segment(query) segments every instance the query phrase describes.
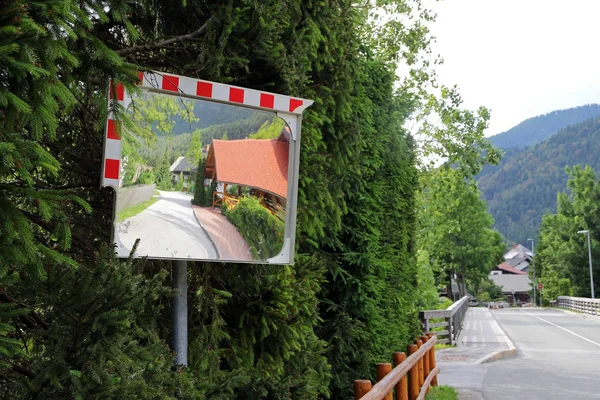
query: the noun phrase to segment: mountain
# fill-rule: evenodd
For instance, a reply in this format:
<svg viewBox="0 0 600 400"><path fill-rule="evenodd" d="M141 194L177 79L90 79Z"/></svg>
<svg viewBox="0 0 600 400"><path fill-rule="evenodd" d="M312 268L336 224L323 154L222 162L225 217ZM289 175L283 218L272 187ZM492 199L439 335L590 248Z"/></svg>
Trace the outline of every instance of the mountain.
<svg viewBox="0 0 600 400"><path fill-rule="evenodd" d="M546 140L524 149L510 149L498 166L486 167L478 177L478 186L488 204L488 208L495 220L495 226L507 239L516 243L526 243L527 238L536 237L540 225L542 216L546 211L555 212L557 192L566 190L567 175L564 167L578 164L589 165L600 173L600 116L574 125L568 126Z"/></svg>
<svg viewBox="0 0 600 400"><path fill-rule="evenodd" d="M509 130L494 136L490 137L491 143L496 147L504 149L515 148L523 148L533 144L541 142L557 132L561 129L569 125L575 124L594 117L600 116L600 104L591 104L563 110L558 110L542 115L527 119Z"/></svg>

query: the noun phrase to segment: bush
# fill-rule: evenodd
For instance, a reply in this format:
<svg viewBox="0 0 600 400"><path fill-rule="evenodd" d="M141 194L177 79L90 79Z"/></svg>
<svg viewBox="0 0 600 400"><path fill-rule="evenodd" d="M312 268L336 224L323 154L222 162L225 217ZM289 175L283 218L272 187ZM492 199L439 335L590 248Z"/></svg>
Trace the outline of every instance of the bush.
<svg viewBox="0 0 600 400"><path fill-rule="evenodd" d="M138 183L143 184L151 184L155 182L155 178L154 173L150 170L144 170L140 175L138 179Z"/></svg>
<svg viewBox="0 0 600 400"><path fill-rule="evenodd" d="M198 168L196 174L195 180L194 197L192 200L192 204L199 206L207 207L212 205L212 191L207 189L204 184L205 160L201 158L198 164Z"/></svg>
<svg viewBox="0 0 600 400"><path fill-rule="evenodd" d="M182 171L179 175L178 180L175 187L177 191L182 192L184 191L184 177Z"/></svg>
<svg viewBox="0 0 600 400"><path fill-rule="evenodd" d="M224 206L223 213L228 219L239 231L250 247L250 250L253 256L258 259L267 259L276 255L281 251L283 244L284 222L273 215L264 207L263 207L258 199L253 197L245 197L240 199L237 207L228 211Z"/></svg>

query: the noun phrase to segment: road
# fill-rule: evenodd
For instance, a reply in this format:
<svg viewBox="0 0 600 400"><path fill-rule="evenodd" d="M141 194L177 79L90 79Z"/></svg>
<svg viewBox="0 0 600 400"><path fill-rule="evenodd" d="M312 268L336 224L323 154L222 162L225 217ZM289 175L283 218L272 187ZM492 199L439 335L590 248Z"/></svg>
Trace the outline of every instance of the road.
<svg viewBox="0 0 600 400"><path fill-rule="evenodd" d="M452 375L455 385L458 381L456 375L460 374L460 382L456 385L473 390L473 395L462 398L495 400L508 399L600 399L600 366L598 360L600 356L600 318L571 314L555 309L502 309L492 311L494 317L519 350L519 355L515 358L496 361L488 364L452 365L458 369Z"/></svg>
<svg viewBox="0 0 600 400"><path fill-rule="evenodd" d="M140 256L148 256L152 258L187 259L218 259L218 254L214 245L207 233L198 222L192 209L190 201L193 196L179 192L174 192L160 191L161 199L137 215L117 224L116 231L116 240L118 245L118 255L127 257L136 239L141 238L136 254Z"/></svg>

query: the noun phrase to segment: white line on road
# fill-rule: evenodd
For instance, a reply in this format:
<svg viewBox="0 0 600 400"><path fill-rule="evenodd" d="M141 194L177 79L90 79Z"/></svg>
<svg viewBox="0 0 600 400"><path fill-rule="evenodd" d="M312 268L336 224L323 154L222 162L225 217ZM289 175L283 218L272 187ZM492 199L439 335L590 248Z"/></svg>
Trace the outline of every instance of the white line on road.
<svg viewBox="0 0 600 400"><path fill-rule="evenodd" d="M566 328L560 326L542 318L532 314L523 310L520 310L524 313L540 320L560 329L577 337L597 346L600 347L600 343L598 343L594 341L580 335Z"/></svg>

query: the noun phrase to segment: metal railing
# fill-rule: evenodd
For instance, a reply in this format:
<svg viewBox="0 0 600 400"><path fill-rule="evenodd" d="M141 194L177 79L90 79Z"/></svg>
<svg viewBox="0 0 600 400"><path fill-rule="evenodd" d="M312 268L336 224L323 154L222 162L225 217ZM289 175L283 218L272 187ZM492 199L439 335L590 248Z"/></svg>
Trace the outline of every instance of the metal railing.
<svg viewBox="0 0 600 400"><path fill-rule="evenodd" d="M354 380L354 386L355 400L393 400L394 396L398 400L423 400L430 386L437 386L437 375L440 369L436 366L434 346L437 342L437 337L431 333L418 338L415 343L407 346L408 358L404 352L393 352L394 370L389 362L377 364L377 373L378 383L373 386L370 380Z"/></svg>
<svg viewBox="0 0 600 400"><path fill-rule="evenodd" d="M558 296L558 306L572 310L577 312L589 314L594 315L600 315L600 299L596 299L576 297L564 296Z"/></svg>
<svg viewBox="0 0 600 400"><path fill-rule="evenodd" d="M465 315L468 307L468 297L465 296L444 310L426 310L420 312L420 316L423 332L430 332L432 329L442 327L446 329L432 332L439 337L438 342L441 343L446 343L450 345L454 345L456 339L460 333ZM438 320L443 319L441 322L431 320Z"/></svg>

